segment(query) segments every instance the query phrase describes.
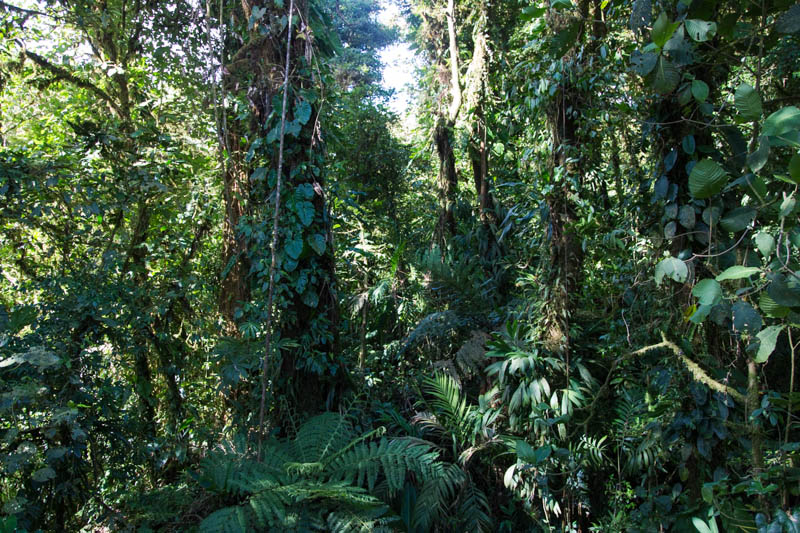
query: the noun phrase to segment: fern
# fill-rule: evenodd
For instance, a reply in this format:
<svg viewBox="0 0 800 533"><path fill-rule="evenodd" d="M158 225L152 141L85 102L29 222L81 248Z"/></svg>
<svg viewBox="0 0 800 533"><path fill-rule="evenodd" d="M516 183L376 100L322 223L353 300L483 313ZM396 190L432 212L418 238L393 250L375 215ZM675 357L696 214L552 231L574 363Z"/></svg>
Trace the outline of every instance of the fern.
<svg viewBox="0 0 800 533"><path fill-rule="evenodd" d="M411 478L422 485L436 509L443 509L446 501L456 500L457 488L464 483L463 473L454 464L447 468L439 461L439 455L432 444L419 439L407 438L374 440L375 432L358 435L347 417L334 413L325 413L310 420L298 428L296 438L289 442L269 441L262 450L263 461L256 461L241 447L226 445L212 452L201 463L197 481L210 492L235 497L244 503L218 510L207 517L200 526L203 532L270 530L282 531L299 530L369 531L387 527L397 519L388 514L387 502L400 492Z"/></svg>
<svg viewBox="0 0 800 533"><path fill-rule="evenodd" d="M207 517L201 524L199 529L199 533L247 533L251 531L250 524L250 520L246 508L239 506L234 507L227 507L216 511Z"/></svg>

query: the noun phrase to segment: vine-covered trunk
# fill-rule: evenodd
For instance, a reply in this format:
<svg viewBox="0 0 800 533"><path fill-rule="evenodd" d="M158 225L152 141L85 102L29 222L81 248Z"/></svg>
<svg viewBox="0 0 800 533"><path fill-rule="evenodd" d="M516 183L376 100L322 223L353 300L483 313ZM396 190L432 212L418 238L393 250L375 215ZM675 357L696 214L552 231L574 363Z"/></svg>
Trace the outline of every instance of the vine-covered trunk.
<svg viewBox="0 0 800 533"><path fill-rule="evenodd" d="M239 139L238 125L233 121L230 129L223 132L225 144L224 148L228 156L224 166L223 185L223 193L225 208L222 239L222 270L219 300L220 312L226 322L230 334L236 334L237 309L250 300L250 281L249 272L250 268L247 241L238 231L239 224L245 214L248 195L248 173Z"/></svg>
<svg viewBox="0 0 800 533"><path fill-rule="evenodd" d="M439 160L438 183L440 210L434 236L434 243L445 249L448 239L456 232L456 224L454 210L457 197L457 174L455 166L455 157L452 144L453 124L442 118L438 121L434 134L434 139Z"/></svg>

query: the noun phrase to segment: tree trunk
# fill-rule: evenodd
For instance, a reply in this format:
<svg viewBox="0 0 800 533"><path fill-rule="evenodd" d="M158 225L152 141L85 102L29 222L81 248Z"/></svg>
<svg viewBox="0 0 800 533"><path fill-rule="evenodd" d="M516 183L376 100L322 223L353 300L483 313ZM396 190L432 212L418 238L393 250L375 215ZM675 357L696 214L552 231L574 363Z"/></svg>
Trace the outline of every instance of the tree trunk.
<svg viewBox="0 0 800 533"><path fill-rule="evenodd" d="M222 264L223 268L219 298L219 309L226 322L228 333L235 336L239 333L236 327L237 311L242 305L250 300L250 279L249 274L250 266L247 241L238 231L238 226L245 213L248 196L248 174L239 140L240 135L235 121L231 128L223 132L225 145L228 154L223 177L223 194L225 206L225 215L223 223L223 237Z"/></svg>

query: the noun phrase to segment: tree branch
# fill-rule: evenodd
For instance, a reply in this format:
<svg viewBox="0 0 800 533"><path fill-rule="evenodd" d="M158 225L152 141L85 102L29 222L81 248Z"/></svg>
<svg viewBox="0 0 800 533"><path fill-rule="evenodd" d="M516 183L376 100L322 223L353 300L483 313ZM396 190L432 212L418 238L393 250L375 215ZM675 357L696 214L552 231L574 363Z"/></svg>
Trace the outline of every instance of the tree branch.
<svg viewBox="0 0 800 533"><path fill-rule="evenodd" d="M589 414L582 425L585 432L589 422L594 416L598 402L605 394L610 384L614 372L620 363L637 356L659 349L666 348L673 352L689 371L694 379L704 384L713 390L728 395L743 406L746 402L746 397L736 389L715 380L710 376L696 363L686 356L681 348L667 339L662 331L662 343L651 345L618 357L612 364L605 381L598 391L589 409Z"/></svg>
<svg viewBox="0 0 800 533"><path fill-rule="evenodd" d="M52 63L43 57L31 51L25 50L24 54L38 65L54 75L57 79L69 82L76 86L87 90L106 102L113 108L115 112L120 118L125 118L118 104L114 101L110 95L95 85L88 81L80 78L67 70Z"/></svg>

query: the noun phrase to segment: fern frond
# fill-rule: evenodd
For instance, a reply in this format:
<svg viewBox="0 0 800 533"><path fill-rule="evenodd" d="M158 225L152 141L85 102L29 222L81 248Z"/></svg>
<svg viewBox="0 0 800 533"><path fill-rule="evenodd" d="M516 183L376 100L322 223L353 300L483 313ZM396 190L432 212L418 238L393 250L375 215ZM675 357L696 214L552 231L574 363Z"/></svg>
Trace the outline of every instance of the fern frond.
<svg viewBox="0 0 800 533"><path fill-rule="evenodd" d="M334 412L326 412L309 419L298 428L297 435L292 444L292 454L297 462L309 463L320 462L327 456L345 447L355 437L352 425L346 417Z"/></svg>
<svg viewBox="0 0 800 533"><path fill-rule="evenodd" d="M414 513L413 528L426 531L430 529L435 520L444 515L448 503L454 500L458 490L462 486L466 479L464 472L456 464L450 464L442 469L441 475L425 482L420 491L414 507Z"/></svg>
<svg viewBox="0 0 800 533"><path fill-rule="evenodd" d="M458 517L460 522L460 526L463 531L476 532L493 531L493 522L491 518L491 511L486 494L478 488L471 482L467 482L463 488L460 495L460 503L458 513Z"/></svg>
<svg viewBox="0 0 800 533"><path fill-rule="evenodd" d="M436 415L436 421L450 434L454 436L461 447L474 443L475 439L474 422L475 408L467 403L467 399L462 395L459 386L451 376L440 373L425 380L425 390L432 398L430 404Z"/></svg>
<svg viewBox="0 0 800 533"><path fill-rule="evenodd" d="M379 442L361 443L340 456L330 464L327 472L332 480L341 480L361 486L367 485L368 490L373 491L380 474L384 476L388 483L390 493L401 490L408 472L412 472L423 480L436 477L442 466L438 463L438 453L432 450L432 446L422 441L403 439L389 440L383 437Z"/></svg>
<svg viewBox="0 0 800 533"><path fill-rule="evenodd" d="M247 533L252 530L250 526L250 522L247 508L240 506L233 506L224 508L214 512L202 521L199 528L199 533Z"/></svg>

